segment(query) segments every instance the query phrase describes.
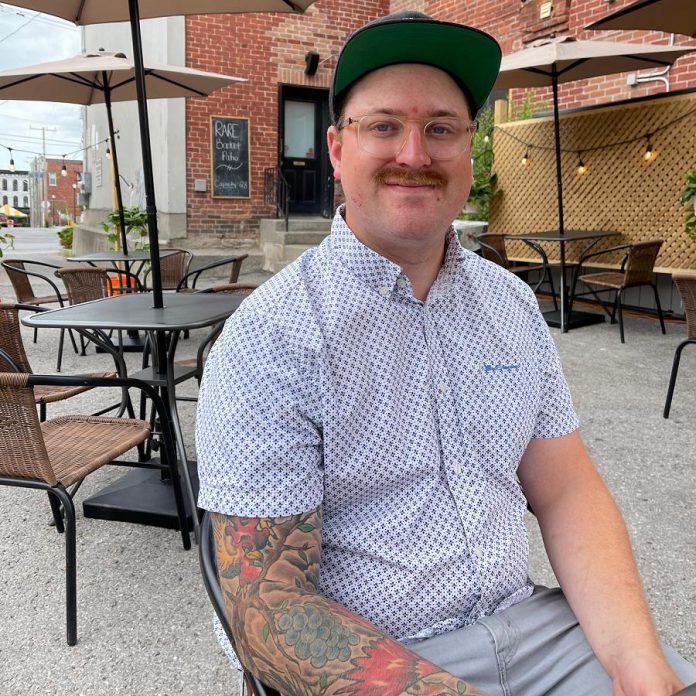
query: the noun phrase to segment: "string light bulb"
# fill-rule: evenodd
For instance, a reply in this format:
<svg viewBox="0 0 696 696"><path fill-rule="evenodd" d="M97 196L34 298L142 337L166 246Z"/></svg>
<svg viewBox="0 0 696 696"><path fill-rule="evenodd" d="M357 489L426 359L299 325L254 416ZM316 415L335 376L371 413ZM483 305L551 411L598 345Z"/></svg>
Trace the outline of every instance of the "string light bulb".
<svg viewBox="0 0 696 696"><path fill-rule="evenodd" d="M579 151L578 153L578 161L577 168L576 170L578 175L583 175L587 173L588 169L588 168L582 159L581 153Z"/></svg>
<svg viewBox="0 0 696 696"><path fill-rule="evenodd" d="M9 171L14 173L16 170L15 164L12 153L12 148L8 148L10 156L9 165Z"/></svg>
<svg viewBox="0 0 696 696"><path fill-rule="evenodd" d="M646 150L643 157L648 162L654 161L657 155L653 148L650 136L647 136L647 143Z"/></svg>
<svg viewBox="0 0 696 696"><path fill-rule="evenodd" d="M111 159L111 151L109 146L107 146L105 154L107 158L107 159Z"/></svg>
<svg viewBox="0 0 696 696"><path fill-rule="evenodd" d="M65 162L65 158L63 155L63 158L61 170L61 175L62 177L66 177L67 175L67 168Z"/></svg>
<svg viewBox="0 0 696 696"><path fill-rule="evenodd" d="M521 166L526 167L528 163L529 159L529 152L528 148L527 148L521 160Z"/></svg>

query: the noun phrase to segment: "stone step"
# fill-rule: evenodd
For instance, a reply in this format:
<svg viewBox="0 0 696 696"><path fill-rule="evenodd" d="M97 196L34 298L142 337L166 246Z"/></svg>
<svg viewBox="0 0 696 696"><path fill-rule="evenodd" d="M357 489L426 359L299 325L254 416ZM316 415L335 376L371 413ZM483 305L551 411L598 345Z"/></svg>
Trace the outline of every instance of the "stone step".
<svg viewBox="0 0 696 696"><path fill-rule="evenodd" d="M328 233L332 220L318 216L294 216L289 218L288 225L288 232L324 232ZM285 233L285 221L282 219L262 219L260 222L260 232L280 232Z"/></svg>

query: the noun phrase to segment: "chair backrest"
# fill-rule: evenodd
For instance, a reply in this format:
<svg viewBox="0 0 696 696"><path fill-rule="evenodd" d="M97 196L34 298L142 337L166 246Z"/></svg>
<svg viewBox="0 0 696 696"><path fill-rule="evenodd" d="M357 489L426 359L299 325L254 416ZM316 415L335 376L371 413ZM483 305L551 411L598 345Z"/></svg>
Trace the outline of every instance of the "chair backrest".
<svg viewBox="0 0 696 696"><path fill-rule="evenodd" d="M31 373L32 371L25 350L21 334L19 319L19 314L17 308L11 304L0 303L0 349L6 352L23 373ZM0 356L0 372L10 372L14 371L12 366Z"/></svg>
<svg viewBox="0 0 696 696"><path fill-rule="evenodd" d="M688 338L696 338L696 273L676 273L671 276L682 298L687 324L687 330Z"/></svg>
<svg viewBox="0 0 696 696"><path fill-rule="evenodd" d="M28 384L29 375L16 373L0 373L0 476L11 478L22 478L43 481L53 487L58 483L46 450L35 403L34 391Z"/></svg>
<svg viewBox="0 0 696 696"><path fill-rule="evenodd" d="M481 254L484 259L491 261L507 269L510 265L506 252L504 235L495 233L485 233L478 236L477 240L480 244Z"/></svg>
<svg viewBox="0 0 696 696"><path fill-rule="evenodd" d="M243 261L248 257L248 254L243 254L238 256L231 264L230 269L230 273L228 282L231 284L237 283L242 265Z"/></svg>
<svg viewBox="0 0 696 696"><path fill-rule="evenodd" d="M35 294L30 281L30 277L21 271L25 270L25 261L20 259L10 259L2 262L2 265L5 269L15 292L17 302L21 304L31 304Z"/></svg>
<svg viewBox="0 0 696 696"><path fill-rule="evenodd" d="M657 256L663 242L662 240L650 240L652 241L638 242L631 245L628 252L626 264L624 269L625 275L625 284L628 285L636 283L650 283L653 279L653 271Z"/></svg>
<svg viewBox="0 0 696 696"><path fill-rule="evenodd" d="M188 271L192 256L190 251L182 249L168 249L174 253L165 255L160 258L160 268L162 283L162 289L167 290L176 290L179 283L183 277Z"/></svg>
<svg viewBox="0 0 696 696"><path fill-rule="evenodd" d="M233 649L235 645L235 639L226 616L222 591L218 578L215 546L212 523L212 516L209 511L205 511L200 524L199 557L200 565L205 587L216 614ZM248 684L252 689L252 694L259 696L280 696L277 691L264 685L245 669L244 676Z"/></svg>
<svg viewBox="0 0 696 696"><path fill-rule="evenodd" d="M63 280L67 291L69 302L72 305L108 297L108 273L106 269L89 266L75 266L59 268L54 274Z"/></svg>

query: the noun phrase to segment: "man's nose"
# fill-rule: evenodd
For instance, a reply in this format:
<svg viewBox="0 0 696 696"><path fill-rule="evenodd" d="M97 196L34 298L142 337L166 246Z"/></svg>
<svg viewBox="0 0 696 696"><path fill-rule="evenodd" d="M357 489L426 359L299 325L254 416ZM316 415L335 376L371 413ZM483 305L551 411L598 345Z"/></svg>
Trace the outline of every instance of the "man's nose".
<svg viewBox="0 0 696 696"><path fill-rule="evenodd" d="M420 124L406 124L406 130L402 146L395 158L396 162L400 164L406 164L413 167L418 167L430 164L431 160L426 148L423 131Z"/></svg>

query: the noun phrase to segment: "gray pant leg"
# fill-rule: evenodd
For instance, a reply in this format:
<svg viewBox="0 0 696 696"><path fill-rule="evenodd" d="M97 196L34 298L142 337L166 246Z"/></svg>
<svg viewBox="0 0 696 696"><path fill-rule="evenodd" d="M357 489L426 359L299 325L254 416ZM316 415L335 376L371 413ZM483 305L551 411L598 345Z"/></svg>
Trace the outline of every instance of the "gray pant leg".
<svg viewBox="0 0 696 696"><path fill-rule="evenodd" d="M532 597L504 611L483 619L477 625L408 646L428 659L479 687L492 696L612 696L611 681L593 654L583 632L560 590L537 587ZM665 653L674 670L687 685L696 681L696 668L684 660L674 651L666 647Z"/></svg>

